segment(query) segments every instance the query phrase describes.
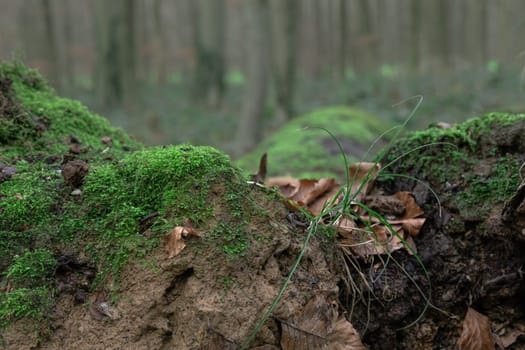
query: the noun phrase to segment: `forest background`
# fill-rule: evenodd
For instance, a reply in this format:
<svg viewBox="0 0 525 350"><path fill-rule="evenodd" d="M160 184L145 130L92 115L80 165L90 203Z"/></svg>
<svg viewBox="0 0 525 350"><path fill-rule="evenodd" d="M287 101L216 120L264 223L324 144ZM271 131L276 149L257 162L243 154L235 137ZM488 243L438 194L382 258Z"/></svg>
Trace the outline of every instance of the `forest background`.
<svg viewBox="0 0 525 350"><path fill-rule="evenodd" d="M490 111L524 112L525 106L523 97L525 82L525 1L518 0L104 0L0 0L0 60L15 59L41 70L61 96L76 98L148 144L187 143L212 145L237 156L249 151L264 137L295 116L323 106L344 105L366 109L386 121L396 122L406 118L414 104L393 105L415 95L422 95L424 100L409 128L420 128L434 122L456 122Z"/></svg>

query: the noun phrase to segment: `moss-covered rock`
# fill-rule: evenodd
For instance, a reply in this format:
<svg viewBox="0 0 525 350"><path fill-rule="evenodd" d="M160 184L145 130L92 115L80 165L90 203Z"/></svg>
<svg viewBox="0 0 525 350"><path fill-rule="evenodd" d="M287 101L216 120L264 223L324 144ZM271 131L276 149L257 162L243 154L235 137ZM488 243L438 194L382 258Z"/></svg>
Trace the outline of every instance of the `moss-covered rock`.
<svg viewBox="0 0 525 350"><path fill-rule="evenodd" d="M345 107L331 107L318 110L294 119L261 143L255 150L244 156L236 163L242 168L256 173L261 155L266 152L268 156L268 176L274 176L293 175L299 177L317 177L330 176L340 177L344 176L344 162L336 141L324 129L330 131L342 145L349 162L372 159L380 146L384 144L384 140L373 147L374 143L389 126L374 115L358 109Z"/></svg>

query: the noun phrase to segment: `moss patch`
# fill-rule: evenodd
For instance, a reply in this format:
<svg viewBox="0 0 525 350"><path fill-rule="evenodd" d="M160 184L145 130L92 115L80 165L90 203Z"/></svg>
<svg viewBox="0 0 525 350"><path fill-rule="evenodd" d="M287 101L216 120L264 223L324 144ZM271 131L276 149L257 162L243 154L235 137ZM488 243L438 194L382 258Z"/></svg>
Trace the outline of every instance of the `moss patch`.
<svg viewBox="0 0 525 350"><path fill-rule="evenodd" d="M486 216L494 206L502 203L515 192L520 182L519 168L523 162L525 114L490 113L482 117L474 118L449 129L432 128L412 133L395 144L384 163L393 161L392 168L385 171L403 174L418 175L419 179L428 183L442 195L442 200L447 201L449 206L460 212L465 219L474 221Z"/></svg>
<svg viewBox="0 0 525 350"><path fill-rule="evenodd" d="M321 109L294 119L263 142L253 151L243 157L238 161L238 165L242 168L252 172L256 172L261 154L268 152L268 176L292 175L298 177L314 177L333 176L340 177L344 176L344 164L336 142L324 131L318 128L324 128L333 133L342 144L349 161L361 160L364 158L370 160L378 150L375 148L365 155L374 142L389 127L377 117L361 110L344 107L332 107Z"/></svg>

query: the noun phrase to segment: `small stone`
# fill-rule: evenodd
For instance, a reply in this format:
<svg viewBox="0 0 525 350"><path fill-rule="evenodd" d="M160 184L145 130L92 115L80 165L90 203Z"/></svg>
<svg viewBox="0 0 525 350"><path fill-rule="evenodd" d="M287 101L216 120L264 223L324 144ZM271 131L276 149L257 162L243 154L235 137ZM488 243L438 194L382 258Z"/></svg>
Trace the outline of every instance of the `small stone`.
<svg viewBox="0 0 525 350"><path fill-rule="evenodd" d="M83 192L79 189L76 189L72 191L71 194L71 195L76 196L80 196L82 193Z"/></svg>

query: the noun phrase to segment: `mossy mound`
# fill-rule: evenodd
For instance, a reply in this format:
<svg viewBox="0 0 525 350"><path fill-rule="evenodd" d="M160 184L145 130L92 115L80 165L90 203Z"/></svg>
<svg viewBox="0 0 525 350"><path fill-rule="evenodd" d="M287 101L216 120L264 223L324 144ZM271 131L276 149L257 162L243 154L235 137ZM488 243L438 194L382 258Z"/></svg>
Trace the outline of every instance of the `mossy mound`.
<svg viewBox="0 0 525 350"><path fill-rule="evenodd" d="M374 115L358 109L345 107L331 107L318 110L294 119L263 142L253 151L241 158L237 164L242 168L253 173L257 171L260 157L264 153L268 153L268 176L275 176L291 175L306 178L311 177L316 178L325 176L334 177L343 177L345 172L343 160L336 141L323 129L330 131L341 144L349 161L364 160L371 160L383 142L379 142L371 149L374 142L389 126Z"/></svg>
<svg viewBox="0 0 525 350"><path fill-rule="evenodd" d="M403 154L407 154L394 163L391 169L395 173L417 176L419 180L427 181L434 188L439 189L443 200L460 212L463 217L475 220L485 217L496 204L500 204L515 192L522 178L520 168L525 159L520 152L525 151L525 114L490 113L478 118L473 118L461 124L445 129L434 127L421 131L413 132L395 144L384 163L388 163Z"/></svg>
<svg viewBox="0 0 525 350"><path fill-rule="evenodd" d="M240 238L250 206L243 203L245 192L249 190L238 170L231 165L228 156L210 147L197 147L185 145L143 149L141 144L132 140L122 131L111 127L105 119L91 113L78 102L57 97L37 72L18 65L6 64L0 66L0 97L4 107L0 112L0 130L9 130L0 136L2 151L0 159L0 285L0 328L22 317L41 318L49 311L60 284L56 273L64 264L64 260L71 261L89 272L90 278L84 289L88 290L111 280L116 292L120 273L131 257L143 257L159 244L160 239L166 232L186 219L200 226L206 226L215 213L214 207L209 205L210 193L220 187L225 206L232 212L234 230L223 228L231 234L224 243L218 229L216 239L219 250L232 257L243 253L247 243ZM80 161L87 173L73 183L68 183L64 170L65 165ZM72 143L81 146L72 149Z"/></svg>
<svg viewBox="0 0 525 350"><path fill-rule="evenodd" d="M281 288L300 251L305 232L297 230L286 221L287 206L273 190L249 185L239 169L233 166L227 156L214 148L185 145L145 148L74 101L58 98L37 73L18 65L1 65L0 70L0 97L7 101L0 113L0 125L10 130L1 135L0 180L0 347L56 349L121 348L147 349L164 347L181 349L214 346L221 349L246 340ZM288 284L278 316L287 319L295 315L312 295L322 292L336 300L337 292L333 244L313 238L296 273L298 277ZM279 344L278 321L271 319L253 344ZM180 227L191 227L194 237L182 237Z"/></svg>
<svg viewBox="0 0 525 350"><path fill-rule="evenodd" d="M37 71L28 68L16 63L2 63L0 67L0 129L0 147L3 155L0 162L5 163L9 157L15 155L24 156L45 154L49 156L68 152L71 146L71 138L81 146L79 153L90 153L82 158L91 158L99 156L107 146L100 138L105 137L111 142L111 148L104 156L110 156L123 150L142 148L141 143L131 140L128 135L121 130L111 127L107 120L91 112L79 102L73 100L57 97L55 93Z"/></svg>
<svg viewBox="0 0 525 350"><path fill-rule="evenodd" d="M525 225L523 219L523 211L525 188L523 184L523 165L525 161L525 114L491 113L445 129L435 127L412 133L394 143L383 163L390 164L383 175L376 183L385 192L410 191L424 209L426 221L419 235L414 238L418 259L424 264L426 273L411 273L392 277L395 272L391 265L387 267L383 278L370 280L377 284L371 291L381 302L354 307L354 317L358 320L371 318L364 341L372 344L371 349L397 348L402 349L438 348L447 349L456 347L467 309L471 308L484 315L492 326L502 324L500 336L511 334L524 323L523 300L525 285L519 271L525 263ZM410 281L422 281L427 276L432 285L432 298L426 302L411 294L416 288ZM409 316L431 303L437 312L427 312L414 328L399 329ZM396 254L393 258L414 263L414 258ZM522 348L525 344L522 338L508 348ZM375 268L364 267L362 275L374 274ZM395 297L387 297L389 290L396 290ZM400 285L406 284L401 288L393 287L393 280ZM396 337L395 347L391 342ZM424 283L417 282L418 288Z"/></svg>

